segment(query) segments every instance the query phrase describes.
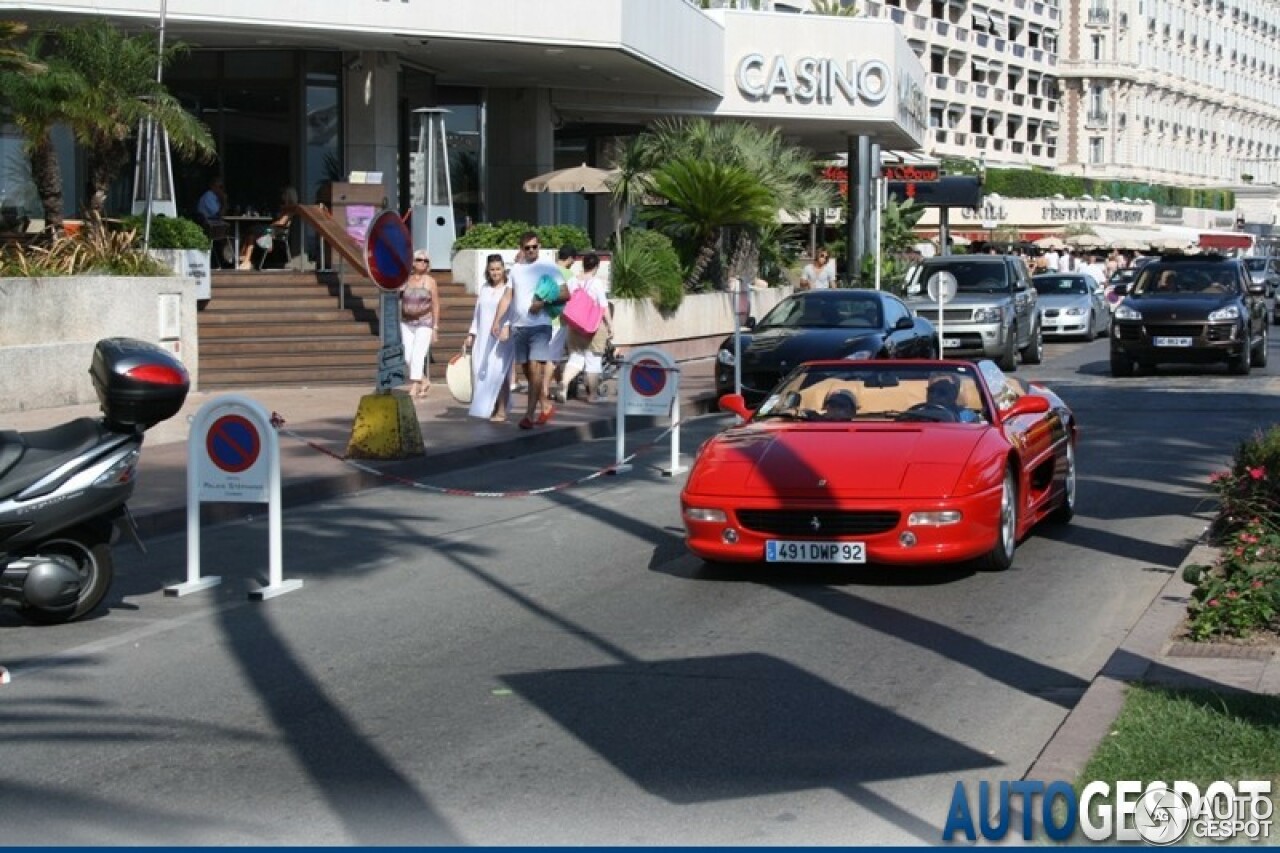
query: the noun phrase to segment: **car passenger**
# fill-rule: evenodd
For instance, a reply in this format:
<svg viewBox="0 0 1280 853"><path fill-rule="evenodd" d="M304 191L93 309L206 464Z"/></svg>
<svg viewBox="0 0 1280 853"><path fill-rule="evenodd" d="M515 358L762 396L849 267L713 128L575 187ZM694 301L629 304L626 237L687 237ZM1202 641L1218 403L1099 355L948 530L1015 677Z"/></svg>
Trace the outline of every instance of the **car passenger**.
<svg viewBox="0 0 1280 853"><path fill-rule="evenodd" d="M944 408L953 414L958 421L973 422L979 419L975 413L968 409L961 406L959 402L960 383L958 378L949 374L940 374L930 378L926 393L926 404Z"/></svg>

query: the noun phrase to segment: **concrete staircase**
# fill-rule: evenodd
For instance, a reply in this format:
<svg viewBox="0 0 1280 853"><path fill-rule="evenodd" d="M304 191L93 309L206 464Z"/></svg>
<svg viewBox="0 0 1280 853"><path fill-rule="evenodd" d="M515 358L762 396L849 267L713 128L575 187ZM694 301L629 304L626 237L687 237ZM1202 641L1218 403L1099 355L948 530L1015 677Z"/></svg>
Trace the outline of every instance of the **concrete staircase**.
<svg viewBox="0 0 1280 853"><path fill-rule="evenodd" d="M379 290L370 279L349 274L344 275L345 298L340 308L337 273L300 272L285 270L251 271L225 270L212 273L212 298L198 313L201 390L262 386L312 386L328 384L376 384L380 343L378 318ZM435 272L442 304L440 336L432 351L431 381L443 381L448 359L460 349L469 327L475 300L447 271Z"/></svg>

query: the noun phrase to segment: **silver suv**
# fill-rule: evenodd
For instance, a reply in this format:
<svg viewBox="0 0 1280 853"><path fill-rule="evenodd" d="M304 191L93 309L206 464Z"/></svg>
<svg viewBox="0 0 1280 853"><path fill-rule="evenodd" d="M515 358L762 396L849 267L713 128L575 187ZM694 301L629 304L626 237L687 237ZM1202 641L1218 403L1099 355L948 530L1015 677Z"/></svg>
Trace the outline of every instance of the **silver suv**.
<svg viewBox="0 0 1280 853"><path fill-rule="evenodd" d="M943 338L943 356L989 358L995 360L1003 371L1016 371L1018 352L1025 364L1039 364L1043 356L1043 342L1036 293L1024 264L1018 257L994 255L929 257L908 273L906 284L907 302L916 313L940 327ZM955 296L948 302L941 323L937 302L928 296L929 279L944 270L955 277L957 285Z"/></svg>

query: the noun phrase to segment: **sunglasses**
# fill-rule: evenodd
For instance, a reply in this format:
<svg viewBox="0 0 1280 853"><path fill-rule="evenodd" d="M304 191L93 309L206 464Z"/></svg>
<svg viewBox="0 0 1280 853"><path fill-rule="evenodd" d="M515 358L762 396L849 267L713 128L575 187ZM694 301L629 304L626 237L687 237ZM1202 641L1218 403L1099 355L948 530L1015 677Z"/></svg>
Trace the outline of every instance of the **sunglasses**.
<svg viewBox="0 0 1280 853"><path fill-rule="evenodd" d="M412 260L416 263L425 263L429 260L425 258L415 258Z"/></svg>
<svg viewBox="0 0 1280 853"><path fill-rule="evenodd" d="M537 250L541 247L537 244L529 244L521 247L526 251Z"/></svg>

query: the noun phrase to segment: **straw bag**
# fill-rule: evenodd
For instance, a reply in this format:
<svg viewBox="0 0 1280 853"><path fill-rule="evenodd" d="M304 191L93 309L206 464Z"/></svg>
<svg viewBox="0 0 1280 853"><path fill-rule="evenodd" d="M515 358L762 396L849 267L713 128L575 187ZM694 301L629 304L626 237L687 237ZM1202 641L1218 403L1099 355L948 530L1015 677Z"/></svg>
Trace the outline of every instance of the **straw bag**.
<svg viewBox="0 0 1280 853"><path fill-rule="evenodd" d="M459 403L470 404L472 399L472 358L470 352L464 352L451 357L446 370L446 382L451 394Z"/></svg>

